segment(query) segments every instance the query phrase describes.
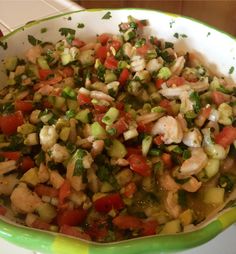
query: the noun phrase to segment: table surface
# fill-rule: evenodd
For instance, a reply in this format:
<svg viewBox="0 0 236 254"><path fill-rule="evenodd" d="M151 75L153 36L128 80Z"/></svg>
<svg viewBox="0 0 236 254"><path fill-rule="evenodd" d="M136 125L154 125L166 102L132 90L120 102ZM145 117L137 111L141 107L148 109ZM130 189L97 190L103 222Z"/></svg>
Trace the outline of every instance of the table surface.
<svg viewBox="0 0 236 254"><path fill-rule="evenodd" d="M78 10L82 8L80 6L72 2L65 0L0 0L0 28L3 32L5 34L13 30L29 21L60 13L67 12L73 10ZM221 234L206 244L196 248L186 251L177 254L197 254L201 253L208 254L212 253L217 254L235 254L236 250L234 249L236 237L236 225L232 225L231 227ZM35 254L37 253L13 245L4 240L0 238L0 254L10 254L14 253L21 254ZM9 10L11 10L11 15L9 15Z"/></svg>

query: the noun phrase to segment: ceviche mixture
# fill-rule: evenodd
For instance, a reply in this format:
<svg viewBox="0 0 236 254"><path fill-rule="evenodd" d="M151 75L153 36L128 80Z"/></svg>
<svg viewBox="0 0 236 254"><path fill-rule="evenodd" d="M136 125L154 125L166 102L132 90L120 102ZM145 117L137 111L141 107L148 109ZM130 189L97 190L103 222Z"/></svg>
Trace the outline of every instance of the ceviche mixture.
<svg viewBox="0 0 236 254"><path fill-rule="evenodd" d="M75 36L75 30L68 28L61 28L64 38L56 43L42 42L29 35L28 39L35 44L26 52L24 60L14 56L7 57L4 62L8 79L6 86L0 92L0 213L30 227L62 233L88 240L100 242L111 242L143 236L181 232L202 221L213 211L222 205L233 189L236 178L235 162L236 132L235 122L236 110L236 90L234 84L228 84L223 78L215 76L201 64L192 53L176 53L173 43L165 41L154 36L144 37L142 32L148 24L148 20L138 20L128 16L128 22L119 24L120 35L105 34L95 36L94 42L85 43Z"/></svg>

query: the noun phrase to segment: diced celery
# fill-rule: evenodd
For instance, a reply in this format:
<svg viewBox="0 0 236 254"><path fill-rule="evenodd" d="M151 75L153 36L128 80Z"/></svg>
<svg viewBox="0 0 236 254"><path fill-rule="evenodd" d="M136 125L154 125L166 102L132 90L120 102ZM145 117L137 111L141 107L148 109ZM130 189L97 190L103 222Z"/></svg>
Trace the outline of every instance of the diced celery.
<svg viewBox="0 0 236 254"><path fill-rule="evenodd" d="M108 155L111 157L119 158L123 158L127 153L127 151L125 147L119 140L116 139L112 141L112 145L109 147L108 151Z"/></svg>
<svg viewBox="0 0 236 254"><path fill-rule="evenodd" d="M76 119L82 122L83 123L89 123L89 119L90 121L89 116L90 112L89 109L85 109L83 110L82 110L78 113L77 114L75 117L75 119Z"/></svg>
<svg viewBox="0 0 236 254"><path fill-rule="evenodd" d="M135 129L131 129L123 133L124 139L127 140L137 137L139 134L137 130Z"/></svg>
<svg viewBox="0 0 236 254"><path fill-rule="evenodd" d="M179 219L175 219L177 220L173 220L166 223L162 229L160 233L161 234L173 234L177 233L181 231L181 224Z"/></svg>
<svg viewBox="0 0 236 254"><path fill-rule="evenodd" d="M50 68L46 60L43 56L41 56L37 58L37 62L41 69L50 69Z"/></svg>
<svg viewBox="0 0 236 254"><path fill-rule="evenodd" d="M152 142L152 136L146 136L142 141L142 153L145 157L148 153L150 148L151 148Z"/></svg>
<svg viewBox="0 0 236 254"><path fill-rule="evenodd" d="M207 204L222 204L224 201L224 196L225 190L224 188L214 187L210 187L206 189L204 193L203 201Z"/></svg>
<svg viewBox="0 0 236 254"><path fill-rule="evenodd" d="M91 126L91 133L94 138L98 139L102 139L106 138L107 135L105 130L98 122L94 122Z"/></svg>
<svg viewBox="0 0 236 254"><path fill-rule="evenodd" d="M107 125L111 125L116 119L117 121L117 119L119 115L119 110L114 107L111 107L106 113L102 119L102 122L106 124Z"/></svg>
<svg viewBox="0 0 236 254"><path fill-rule="evenodd" d="M18 59L16 56L10 56L6 58L5 57L4 64L5 68L10 71L14 71L17 65Z"/></svg>
<svg viewBox="0 0 236 254"><path fill-rule="evenodd" d="M170 78L171 74L172 74L170 69L167 67L162 67L159 71L157 77L160 79L168 80L166 79Z"/></svg>
<svg viewBox="0 0 236 254"><path fill-rule="evenodd" d="M32 186L36 186L40 181L40 180L38 176L38 170L36 167L34 168L29 169L26 173L23 173L25 174L21 177L20 181L22 181Z"/></svg>

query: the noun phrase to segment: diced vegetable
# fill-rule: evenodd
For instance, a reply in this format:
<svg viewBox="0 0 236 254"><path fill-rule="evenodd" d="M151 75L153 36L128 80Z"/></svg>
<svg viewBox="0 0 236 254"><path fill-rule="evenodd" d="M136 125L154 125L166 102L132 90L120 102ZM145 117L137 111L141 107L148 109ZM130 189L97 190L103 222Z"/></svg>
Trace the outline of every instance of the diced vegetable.
<svg viewBox="0 0 236 254"><path fill-rule="evenodd" d="M150 148L151 148L152 142L152 136L146 136L142 141L142 153L145 157L148 153Z"/></svg>
<svg viewBox="0 0 236 254"><path fill-rule="evenodd" d="M110 157L121 158L125 157L125 156L127 152L125 147L119 140L115 139L113 141L112 139L112 143L111 145L108 149L108 153Z"/></svg>
<svg viewBox="0 0 236 254"><path fill-rule="evenodd" d="M115 121L116 121L119 115L119 110L115 109L117 108L111 107L106 113L102 119L102 122L106 124L106 125L110 125Z"/></svg>
<svg viewBox="0 0 236 254"><path fill-rule="evenodd" d="M224 195L225 191L224 188L214 187L209 187L209 188L205 190L203 199L206 204L222 204L224 201Z"/></svg>
<svg viewBox="0 0 236 254"><path fill-rule="evenodd" d="M94 122L91 126L91 133L93 137L94 135L94 138L98 139L102 139L106 138L107 135L105 130L98 122Z"/></svg>
<svg viewBox="0 0 236 254"><path fill-rule="evenodd" d="M177 233L181 231L181 225L180 220L176 219L177 220L173 220L166 223L160 232L160 234L173 234Z"/></svg>

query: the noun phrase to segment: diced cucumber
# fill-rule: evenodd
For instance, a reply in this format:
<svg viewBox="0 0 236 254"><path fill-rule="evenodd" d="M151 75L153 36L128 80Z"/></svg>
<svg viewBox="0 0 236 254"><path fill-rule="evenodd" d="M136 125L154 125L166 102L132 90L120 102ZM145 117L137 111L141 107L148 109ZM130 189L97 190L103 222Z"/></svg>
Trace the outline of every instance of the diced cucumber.
<svg viewBox="0 0 236 254"><path fill-rule="evenodd" d="M100 190L102 193L110 192L114 190L113 186L109 183L107 182L103 182Z"/></svg>
<svg viewBox="0 0 236 254"><path fill-rule="evenodd" d="M124 40L127 41L128 41L134 38L136 35L135 30L134 32L133 28L130 28L124 33L123 37L124 35Z"/></svg>
<svg viewBox="0 0 236 254"><path fill-rule="evenodd" d="M17 128L17 132L22 134L25 135L32 133L36 131L36 127L33 125L29 123L24 123L26 124L23 124Z"/></svg>
<svg viewBox="0 0 236 254"><path fill-rule="evenodd" d="M43 56L41 56L37 58L37 62L41 69L48 69L46 70L50 69L50 68L46 60Z"/></svg>
<svg viewBox="0 0 236 254"><path fill-rule="evenodd" d="M113 81L117 80L117 77L115 73L111 71L107 70L106 71L106 72L104 76L105 80L105 83L109 83Z"/></svg>
<svg viewBox="0 0 236 254"><path fill-rule="evenodd" d="M218 144L209 144L211 145L206 145L204 148L204 149L207 154L208 155L214 159L218 159L221 160L226 158L227 154L225 148Z"/></svg>
<svg viewBox="0 0 236 254"><path fill-rule="evenodd" d="M59 136L61 140L65 142L66 141L68 140L70 133L70 127L63 127L60 132Z"/></svg>
<svg viewBox="0 0 236 254"><path fill-rule="evenodd" d="M102 119L103 120L101 121L107 125L111 125L116 119L117 121L117 119L119 115L119 110L113 107L111 107L106 113Z"/></svg>
<svg viewBox="0 0 236 254"><path fill-rule="evenodd" d="M36 209L41 219L46 222L50 222L55 218L57 214L56 210L51 204L47 203L42 203L41 205L36 208L38 209Z"/></svg>
<svg viewBox="0 0 236 254"><path fill-rule="evenodd" d="M73 90L74 89L68 86L67 86L63 89L62 93L62 97L67 98L74 100L76 100L76 92Z"/></svg>
<svg viewBox="0 0 236 254"><path fill-rule="evenodd" d="M78 104L77 100L67 99L67 105L69 109L76 110L78 106Z"/></svg>
<svg viewBox="0 0 236 254"><path fill-rule="evenodd" d="M123 61L119 61L118 64L118 68L120 69L129 68L130 67L127 62L122 60Z"/></svg>
<svg viewBox="0 0 236 254"><path fill-rule="evenodd" d="M62 97L58 96L56 96L54 102L54 104L55 108L60 109L65 105L65 103L66 99Z"/></svg>
<svg viewBox="0 0 236 254"><path fill-rule="evenodd" d="M108 151L108 155L111 157L119 158L123 158L127 153L127 151L125 147L119 140L115 139L112 141L112 145L109 147Z"/></svg>
<svg viewBox="0 0 236 254"><path fill-rule="evenodd" d="M90 112L89 109L86 109L82 110L78 113L77 114L75 117L75 119L76 119L82 122L83 123L89 123L90 118L89 117Z"/></svg>
<svg viewBox="0 0 236 254"><path fill-rule="evenodd" d="M40 181L38 175L38 169L36 167L34 168L29 169L26 173L23 173L25 174L21 177L20 181L22 181L32 186L36 186Z"/></svg>
<svg viewBox="0 0 236 254"><path fill-rule="evenodd" d="M220 160L216 159L209 159L207 164L205 168L205 173L208 178L210 178L214 176L218 173L220 165Z"/></svg>
<svg viewBox="0 0 236 254"><path fill-rule="evenodd" d="M62 65L66 65L70 63L72 60L73 62L73 60L69 52L67 53L62 53L61 55L61 59Z"/></svg>
<svg viewBox="0 0 236 254"><path fill-rule="evenodd" d="M91 133L94 138L98 139L102 139L106 138L107 135L105 130L98 122L94 122L91 126Z"/></svg>
<svg viewBox="0 0 236 254"><path fill-rule="evenodd" d="M163 107L159 106L155 106L157 107L153 107L151 110L151 112L160 113L164 113L166 111Z"/></svg>
<svg viewBox="0 0 236 254"><path fill-rule="evenodd" d="M166 79L170 78L171 74L172 74L170 69L167 67L162 67L159 71L157 77L160 79L168 80Z"/></svg>
<svg viewBox="0 0 236 254"><path fill-rule="evenodd" d="M17 65L18 59L16 56L10 56L6 58L5 57L4 64L5 68L10 71L14 71Z"/></svg>
<svg viewBox="0 0 236 254"><path fill-rule="evenodd" d="M194 214L192 209L188 209L186 210L180 214L179 218L181 222L182 225L185 226L186 226L193 223L194 218Z"/></svg>
<svg viewBox="0 0 236 254"><path fill-rule="evenodd" d="M138 129L131 129L123 133L124 139L127 140L137 137L139 134L137 130Z"/></svg>
<svg viewBox="0 0 236 254"><path fill-rule="evenodd" d="M148 153L150 148L151 148L152 142L152 136L146 136L142 141L142 153L145 157Z"/></svg>
<svg viewBox="0 0 236 254"><path fill-rule="evenodd" d="M222 204L224 201L224 196L225 190L224 188L214 187L210 187L206 189L204 193L203 200L206 204Z"/></svg>
<svg viewBox="0 0 236 254"><path fill-rule="evenodd" d="M181 224L179 219L175 219L177 220L173 220L166 223L162 229L160 233L161 234L173 234L177 233L181 231Z"/></svg>
<svg viewBox="0 0 236 254"><path fill-rule="evenodd" d="M30 64L26 66L26 71L28 76L30 77L34 77L39 78L39 74L37 65L31 64Z"/></svg>

